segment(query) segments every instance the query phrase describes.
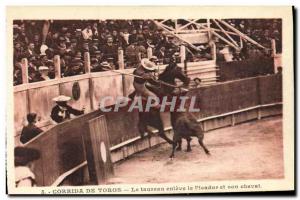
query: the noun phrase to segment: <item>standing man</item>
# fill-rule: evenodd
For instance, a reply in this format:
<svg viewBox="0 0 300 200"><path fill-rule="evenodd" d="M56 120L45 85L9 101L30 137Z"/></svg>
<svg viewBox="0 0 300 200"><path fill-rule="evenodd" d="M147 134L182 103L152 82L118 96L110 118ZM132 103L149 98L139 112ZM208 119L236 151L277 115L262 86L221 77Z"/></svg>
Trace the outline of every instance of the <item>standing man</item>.
<svg viewBox="0 0 300 200"><path fill-rule="evenodd" d="M77 115L75 116L82 115L84 112L85 108L81 109L83 110L78 110L71 107L72 106L67 105L67 100L68 102L71 98L67 96L61 95L52 99L55 101L57 105L52 108L51 115L52 121L53 119L56 123L60 123L70 119L70 114Z"/></svg>

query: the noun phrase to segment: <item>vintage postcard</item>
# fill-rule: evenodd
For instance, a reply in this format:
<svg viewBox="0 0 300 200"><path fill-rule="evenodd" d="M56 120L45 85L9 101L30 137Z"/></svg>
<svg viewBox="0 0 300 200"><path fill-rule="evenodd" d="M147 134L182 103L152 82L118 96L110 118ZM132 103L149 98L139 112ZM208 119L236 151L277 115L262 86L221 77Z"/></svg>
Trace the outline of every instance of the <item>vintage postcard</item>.
<svg viewBox="0 0 300 200"><path fill-rule="evenodd" d="M7 8L7 50L8 92L6 146L7 157L6 170L8 195L28 194L51 195L111 195L128 194L132 195L245 192L295 191L294 146L294 115L293 6L276 7L258 6L246 7L154 6L126 7L68 6L56 7L20 6Z"/></svg>

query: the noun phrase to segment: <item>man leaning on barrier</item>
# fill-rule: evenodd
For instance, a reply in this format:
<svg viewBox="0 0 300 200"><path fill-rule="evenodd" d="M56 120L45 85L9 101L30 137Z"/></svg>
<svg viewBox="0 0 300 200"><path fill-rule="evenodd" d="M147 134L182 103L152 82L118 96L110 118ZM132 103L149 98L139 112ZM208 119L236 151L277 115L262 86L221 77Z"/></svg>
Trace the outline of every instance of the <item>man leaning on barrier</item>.
<svg viewBox="0 0 300 200"><path fill-rule="evenodd" d="M57 105L52 108L51 115L52 121L53 119L56 123L60 123L70 119L70 114L76 115L76 116L84 114L85 107L81 110L78 110L71 107L72 106L67 105L67 100L68 102L71 98L67 96L61 95L52 99L55 101Z"/></svg>
<svg viewBox="0 0 300 200"><path fill-rule="evenodd" d="M26 115L28 116L27 117L28 125L23 127L21 134L20 140L23 144L26 143L37 136L41 133L43 132L43 130L39 128L35 125L37 120L37 114L35 113L30 113Z"/></svg>

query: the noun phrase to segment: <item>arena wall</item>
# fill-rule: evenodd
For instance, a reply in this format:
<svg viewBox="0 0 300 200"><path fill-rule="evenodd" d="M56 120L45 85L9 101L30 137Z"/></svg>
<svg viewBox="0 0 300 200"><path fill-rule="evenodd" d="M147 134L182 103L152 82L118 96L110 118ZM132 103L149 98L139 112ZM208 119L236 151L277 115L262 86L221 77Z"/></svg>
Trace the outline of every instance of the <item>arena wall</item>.
<svg viewBox="0 0 300 200"><path fill-rule="evenodd" d="M38 166L35 172L37 179L39 185L68 185L94 183L93 177L95 177L95 168L93 164L93 155L91 147L93 142L89 136L88 121L99 116L104 115L107 123L107 131L109 134L111 157L112 161L116 162L124 159L135 153L164 142L160 137L154 137L141 139L137 128L138 116L137 112L128 113L125 107L118 112L103 113L99 110L94 111L53 127L49 129L25 145L31 147L35 147L41 151L41 158L36 162ZM282 90L281 92L282 79L281 75L271 75L221 83L216 85L203 87L192 90L188 95L197 95L198 103L201 110L197 120L202 124L205 131L233 125L247 121L280 114L282 113ZM169 119L169 113L164 113L165 131L170 138L172 134Z"/></svg>
<svg viewBox="0 0 300 200"><path fill-rule="evenodd" d="M217 65L219 67L219 71L220 81L227 81L246 78L249 77L253 77L263 75L272 74L275 72L274 67L274 58L270 57L257 56L253 58L240 61L222 62L218 62Z"/></svg>
<svg viewBox="0 0 300 200"><path fill-rule="evenodd" d="M68 102L73 108L80 109L85 108L86 113L93 111L98 109L101 98L107 96L112 96L113 99L106 101L106 106L113 105L117 96L128 96L133 90L133 76L130 75L134 69L126 69L122 70L117 70L102 72L91 73L75 76L59 78L53 80L31 83L15 86L14 87L14 120L16 141L17 145L19 143L18 139L21 129L26 123L26 115L30 112L36 112L40 118L36 126L46 130L55 124L50 118L51 110L55 103L51 100L55 97L62 94L73 98ZM190 77L193 78L197 77L203 79L203 85L211 84L216 82L216 74L217 70L214 59L213 60L196 63L188 63L187 72ZM77 100L73 93L73 87L75 83L79 85L80 94ZM160 71L164 70L166 65L160 66ZM184 64L179 64L180 67L184 68Z"/></svg>

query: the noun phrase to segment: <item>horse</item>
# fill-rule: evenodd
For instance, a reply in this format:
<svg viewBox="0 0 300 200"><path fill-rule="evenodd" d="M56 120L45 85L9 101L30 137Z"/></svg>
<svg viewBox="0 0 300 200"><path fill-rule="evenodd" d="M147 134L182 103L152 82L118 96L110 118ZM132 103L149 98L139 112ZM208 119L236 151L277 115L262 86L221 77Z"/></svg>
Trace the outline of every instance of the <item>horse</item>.
<svg viewBox="0 0 300 200"><path fill-rule="evenodd" d="M147 133L149 137L154 134L152 132L148 127L148 126L152 127L158 130L158 133L160 137L170 144L173 145L173 141L166 136L164 130L163 122L160 115L160 110L156 108L150 108L149 112L143 112L145 111L139 112L139 114L138 129L141 136L143 139L145 131ZM162 82L167 83L171 85L175 85L175 79L179 79L180 80L187 86L189 84L190 80L182 71L180 67L171 63L166 68L163 73L159 75L158 81L162 81ZM159 82L156 86L152 86L146 85L148 89L154 93L159 97L170 95L174 89L174 88L168 86L163 84L159 84ZM129 93L129 98L133 99L136 93L135 94L135 91L130 94ZM171 125L173 126L175 125L171 119Z"/></svg>

